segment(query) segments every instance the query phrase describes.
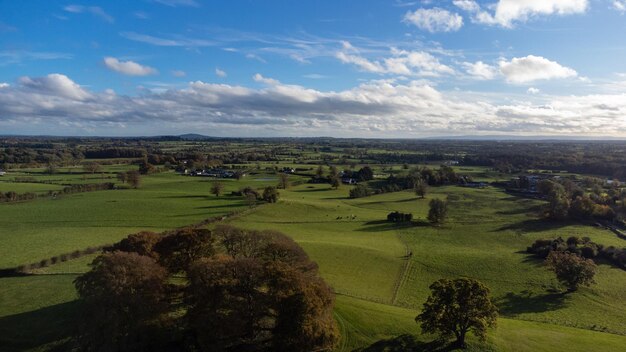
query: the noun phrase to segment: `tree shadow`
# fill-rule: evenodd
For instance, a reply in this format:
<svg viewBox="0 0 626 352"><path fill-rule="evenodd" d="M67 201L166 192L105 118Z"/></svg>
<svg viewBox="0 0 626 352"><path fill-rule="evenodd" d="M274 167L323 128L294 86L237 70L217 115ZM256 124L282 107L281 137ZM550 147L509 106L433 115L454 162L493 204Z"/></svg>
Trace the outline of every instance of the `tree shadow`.
<svg viewBox="0 0 626 352"><path fill-rule="evenodd" d="M0 317L0 349L5 352L30 350L44 345L53 344L58 346L53 350L64 350L60 346L68 341L72 334L75 328L75 319L80 307L79 301L73 301L47 307L32 311L3 317Z"/></svg>
<svg viewBox="0 0 626 352"><path fill-rule="evenodd" d="M548 293L534 294L533 292L525 290L519 293L509 292L505 295L497 300L496 303L502 316L513 317L525 313L538 313L557 310L565 307L567 296L562 293Z"/></svg>
<svg viewBox="0 0 626 352"><path fill-rule="evenodd" d="M509 210L497 211L496 214L501 215L516 215L525 214L539 216L541 212L542 208L542 206L538 205L534 205L536 206L525 207Z"/></svg>
<svg viewBox="0 0 626 352"><path fill-rule="evenodd" d="M537 232L541 232L549 230L554 230L562 228L571 225L571 223L566 221L553 221L545 219L532 219L530 220L526 220L504 226L494 230L491 232L497 232L501 231L510 230L523 233L525 232L530 233Z"/></svg>
<svg viewBox="0 0 626 352"><path fill-rule="evenodd" d="M378 341L367 347L354 350L353 352L405 352L412 351L416 352L439 351L452 351L458 349L444 341L437 340L430 342L425 342L417 340L414 336L405 334L391 339L383 340Z"/></svg>
<svg viewBox="0 0 626 352"><path fill-rule="evenodd" d="M385 220L377 220L375 221L371 221L364 223L365 227L354 230L360 232L379 232L395 230L406 229L418 227L423 227L432 226L428 222L421 220L417 220L409 222L397 223L392 222Z"/></svg>

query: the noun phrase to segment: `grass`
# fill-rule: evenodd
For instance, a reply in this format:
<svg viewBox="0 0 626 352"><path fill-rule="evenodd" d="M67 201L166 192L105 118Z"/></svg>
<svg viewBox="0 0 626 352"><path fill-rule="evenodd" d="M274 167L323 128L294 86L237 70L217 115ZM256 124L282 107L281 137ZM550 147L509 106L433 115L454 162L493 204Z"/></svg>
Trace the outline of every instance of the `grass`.
<svg viewBox="0 0 626 352"><path fill-rule="evenodd" d="M490 287L501 314L498 328L490 332L486 343L470 339L470 351L586 351L590 350L621 351L626 343L626 306L623 302L626 271L601 264L596 278L597 284L572 294L562 294L554 278L539 261L523 252L537 238L588 236L596 243L623 246L625 242L608 231L577 223L552 223L536 218L541 201L513 197L496 188L478 189L451 187L431 188L426 199L420 199L410 192L396 192L358 199L347 199L348 186L335 190L324 184L302 184L280 192L281 200L276 204L265 205L231 221L235 225L250 228L279 230L294 238L319 265L321 274L337 293L335 316L342 332L340 351L360 349L367 351L398 351L403 349L434 350L446 347L433 342L434 336L421 335L414 320L429 292L428 285L440 278L465 276L479 279ZM89 246L112 242L138 230L162 230L193 223L211 216L247 207L238 197L209 195L212 180L165 173L145 177L141 189L81 193L55 199L0 205L0 220L3 225L0 267L15 265ZM71 317L76 308L72 282L76 274L86 270L92 256L58 264L38 271L36 276L0 279L0 344L8 350L42 350L70 336ZM450 199L450 219L443 227L424 225L430 198ZM247 185L259 188L276 182L273 173L260 173L237 181L223 181L227 193ZM413 213L419 221L406 227L385 222L388 212L397 211ZM296 176L290 176L293 181L304 180ZM475 169L477 175L488 171Z"/></svg>

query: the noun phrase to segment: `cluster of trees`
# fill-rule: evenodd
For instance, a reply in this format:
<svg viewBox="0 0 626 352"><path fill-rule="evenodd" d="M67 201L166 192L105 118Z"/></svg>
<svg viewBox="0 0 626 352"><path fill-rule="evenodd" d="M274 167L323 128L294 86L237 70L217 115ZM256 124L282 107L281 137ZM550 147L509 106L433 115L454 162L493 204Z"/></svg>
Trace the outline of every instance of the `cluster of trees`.
<svg viewBox="0 0 626 352"><path fill-rule="evenodd" d="M349 197L352 198L360 198L369 196L373 194L374 194L370 188L366 185L364 184L357 184L356 186L349 190Z"/></svg>
<svg viewBox="0 0 626 352"><path fill-rule="evenodd" d="M61 191L49 191L46 196L54 196L59 193L64 194L70 194L77 193L98 191L105 190L110 190L115 189L115 183L100 183L98 184L75 184L68 186L64 187ZM32 200L38 198L38 195L36 193L30 192L19 194L13 191L7 192L0 192L0 202L15 202Z"/></svg>
<svg viewBox="0 0 626 352"><path fill-rule="evenodd" d="M616 219L617 199L626 199L626 193L622 198L618 196L614 197L606 197L601 194L605 193L600 189L587 195L583 189L570 180L565 180L561 182L557 182L552 180L541 180L537 186L537 190L540 194L544 195L548 202L546 210L546 216L552 219L561 220L569 218L576 219L584 219L595 218L609 220Z"/></svg>
<svg viewBox="0 0 626 352"><path fill-rule="evenodd" d="M141 183L141 175L139 171L133 170L129 170L131 171L117 173L117 178L120 182L124 183L128 183L131 187L135 188L139 188L139 187Z"/></svg>
<svg viewBox="0 0 626 352"><path fill-rule="evenodd" d="M76 250L72 252L53 256L52 257L43 259L37 262L25 265L20 265L13 269L17 273L23 274L27 273L32 270L39 269L62 262L64 262L82 257L82 256L94 254L103 249L103 247L89 247L83 250Z"/></svg>
<svg viewBox="0 0 626 352"><path fill-rule="evenodd" d="M249 186L245 186L247 187L242 188L237 191L232 191L230 195L237 196L242 196L250 206L254 205L259 201L264 201L268 203L276 203L280 197L280 193L276 187L270 186L266 186L261 193L257 190Z"/></svg>
<svg viewBox="0 0 626 352"><path fill-rule="evenodd" d="M392 175L387 178L384 183L375 190L376 194L391 192L395 192L410 189L415 190L416 194L423 198L427 192L428 186L439 186L447 184L454 184L467 179L456 174L452 168L446 165L441 165L440 169L431 169L427 167L409 169L407 174L402 176Z"/></svg>
<svg viewBox="0 0 626 352"><path fill-rule="evenodd" d="M600 260L604 260L618 267L626 270L626 248L621 249L613 246L606 246L592 242L589 237L584 237L572 236L565 240L560 237L553 239L537 239L531 246L527 247L527 252L535 255L540 258L547 258L550 253L555 252L566 252L578 255L587 259Z"/></svg>
<svg viewBox="0 0 626 352"><path fill-rule="evenodd" d="M9 191L7 192L0 192L0 202L14 202L32 200L37 198L37 194L31 192L23 193L20 194L13 191Z"/></svg>
<svg viewBox="0 0 626 352"><path fill-rule="evenodd" d="M204 229L183 229L167 234L144 232L132 235L111 247L93 261L91 271L77 278L75 284L82 303L82 318L76 340L81 349L89 351L116 351L139 350L165 351L174 350L223 351L329 351L338 343L339 333L332 315L334 297L331 289L319 276L317 266L295 242L279 232L243 230L227 226L221 226L212 231Z"/></svg>
<svg viewBox="0 0 626 352"><path fill-rule="evenodd" d="M390 213L387 216L387 221L399 223L407 222L411 222L414 216L410 213L401 213L397 211Z"/></svg>

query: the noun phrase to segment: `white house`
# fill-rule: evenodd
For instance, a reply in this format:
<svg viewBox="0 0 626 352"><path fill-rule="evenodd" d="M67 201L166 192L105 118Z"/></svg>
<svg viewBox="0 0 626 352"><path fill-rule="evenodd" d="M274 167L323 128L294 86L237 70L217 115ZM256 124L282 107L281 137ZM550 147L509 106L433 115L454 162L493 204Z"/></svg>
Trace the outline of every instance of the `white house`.
<svg viewBox="0 0 626 352"><path fill-rule="evenodd" d="M0 169L0 176L2 176L6 175L6 172L4 170Z"/></svg>

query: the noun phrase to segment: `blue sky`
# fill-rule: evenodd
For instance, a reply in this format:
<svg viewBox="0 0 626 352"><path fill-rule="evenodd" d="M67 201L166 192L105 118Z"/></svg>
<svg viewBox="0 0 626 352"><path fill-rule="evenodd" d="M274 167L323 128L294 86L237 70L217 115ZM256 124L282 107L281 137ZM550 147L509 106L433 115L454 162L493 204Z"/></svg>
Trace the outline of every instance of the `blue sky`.
<svg viewBox="0 0 626 352"><path fill-rule="evenodd" d="M72 1L22 1L0 1L0 134L117 135L143 135L197 133L219 136L419 137L461 135L489 135L626 137L626 0L573 0L307 1L210 1L206 0Z"/></svg>

